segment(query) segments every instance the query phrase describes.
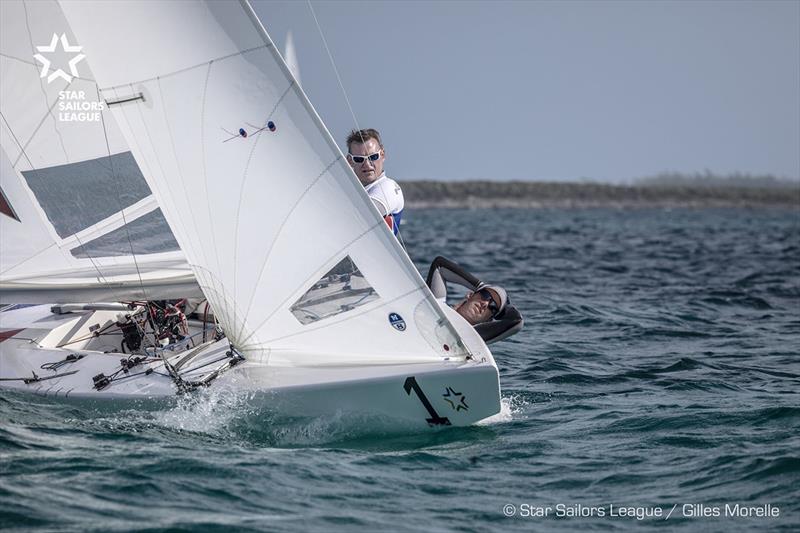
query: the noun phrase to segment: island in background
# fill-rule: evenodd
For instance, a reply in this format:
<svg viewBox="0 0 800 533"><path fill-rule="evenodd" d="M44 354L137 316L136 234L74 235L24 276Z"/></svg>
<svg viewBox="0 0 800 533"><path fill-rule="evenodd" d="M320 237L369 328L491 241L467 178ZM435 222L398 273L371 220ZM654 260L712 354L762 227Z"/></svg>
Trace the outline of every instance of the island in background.
<svg viewBox="0 0 800 533"><path fill-rule="evenodd" d="M756 176L737 174L720 177L707 172L705 174L687 175L676 173L663 173L653 177L641 179L630 185L610 184L587 181L577 182L510 181L453 181L447 182L427 180L401 181L407 207L416 208L436 207L455 208L503 207L530 208L578 208L601 207L624 208L669 207L755 207L800 208L800 181L775 178L771 176Z"/></svg>

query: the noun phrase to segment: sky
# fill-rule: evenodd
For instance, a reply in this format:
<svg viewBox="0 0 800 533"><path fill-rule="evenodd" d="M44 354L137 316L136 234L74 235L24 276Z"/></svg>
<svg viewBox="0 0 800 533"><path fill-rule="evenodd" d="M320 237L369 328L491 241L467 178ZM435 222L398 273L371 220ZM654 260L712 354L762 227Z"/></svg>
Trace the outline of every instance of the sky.
<svg viewBox="0 0 800 533"><path fill-rule="evenodd" d="M765 174L800 180L800 0L763 1L562 1L433 1L359 2L332 0L310 2L333 58L332 64L307 1L251 0L254 9L283 54L288 32L292 33L303 88L340 147L352 127L374 127L381 132L387 154L386 173L399 180L589 180L622 183L667 171ZM338 70L352 114L332 66Z"/></svg>

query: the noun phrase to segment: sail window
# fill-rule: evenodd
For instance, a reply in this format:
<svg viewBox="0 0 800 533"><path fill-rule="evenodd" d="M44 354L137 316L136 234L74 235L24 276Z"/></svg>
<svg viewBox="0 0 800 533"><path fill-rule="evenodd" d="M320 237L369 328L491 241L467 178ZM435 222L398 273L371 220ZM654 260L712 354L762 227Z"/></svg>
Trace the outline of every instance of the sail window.
<svg viewBox="0 0 800 533"><path fill-rule="evenodd" d="M108 217L150 195L151 192L130 151L81 162L21 172L58 235L63 238L70 236Z"/></svg>
<svg viewBox="0 0 800 533"><path fill-rule="evenodd" d="M351 258L347 256L329 271L306 292L290 309L293 315L304 325L346 312L372 301L379 297L376 291L367 281Z"/></svg>
<svg viewBox="0 0 800 533"><path fill-rule="evenodd" d="M133 254L149 254L179 250L179 246L159 208L136 219L127 224L71 250L72 255L77 258L87 258L117 256L125 256Z"/></svg>

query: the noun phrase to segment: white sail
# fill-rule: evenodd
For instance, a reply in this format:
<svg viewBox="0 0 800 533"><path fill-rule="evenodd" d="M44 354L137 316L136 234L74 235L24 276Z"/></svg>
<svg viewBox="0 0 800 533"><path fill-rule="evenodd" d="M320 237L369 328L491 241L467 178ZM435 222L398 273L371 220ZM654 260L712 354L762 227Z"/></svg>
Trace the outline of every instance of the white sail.
<svg viewBox="0 0 800 533"><path fill-rule="evenodd" d="M128 101L111 108L207 298L230 340L253 361L262 360L271 364L309 365L438 361L466 357L466 349L409 259L385 225L247 2L94 2L62 2L63 9L94 70L105 101Z"/></svg>
<svg viewBox="0 0 800 533"><path fill-rule="evenodd" d="M0 7L0 199L0 302L56 302L141 299L186 296L198 292L197 285L113 117L104 109L90 66L56 1L2 1Z"/></svg>

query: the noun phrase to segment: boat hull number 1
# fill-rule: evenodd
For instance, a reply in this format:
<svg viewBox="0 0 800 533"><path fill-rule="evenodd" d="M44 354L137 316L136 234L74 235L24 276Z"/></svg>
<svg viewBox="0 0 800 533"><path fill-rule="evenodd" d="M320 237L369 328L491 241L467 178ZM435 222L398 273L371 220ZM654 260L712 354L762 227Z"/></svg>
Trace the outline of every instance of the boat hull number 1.
<svg viewBox="0 0 800 533"><path fill-rule="evenodd" d="M415 392L419 400L425 408L430 416L426 420L430 426L443 425L451 425L451 423L447 417L441 417L436 411L413 376L406 378L404 385L404 389L409 396L413 390Z"/></svg>

